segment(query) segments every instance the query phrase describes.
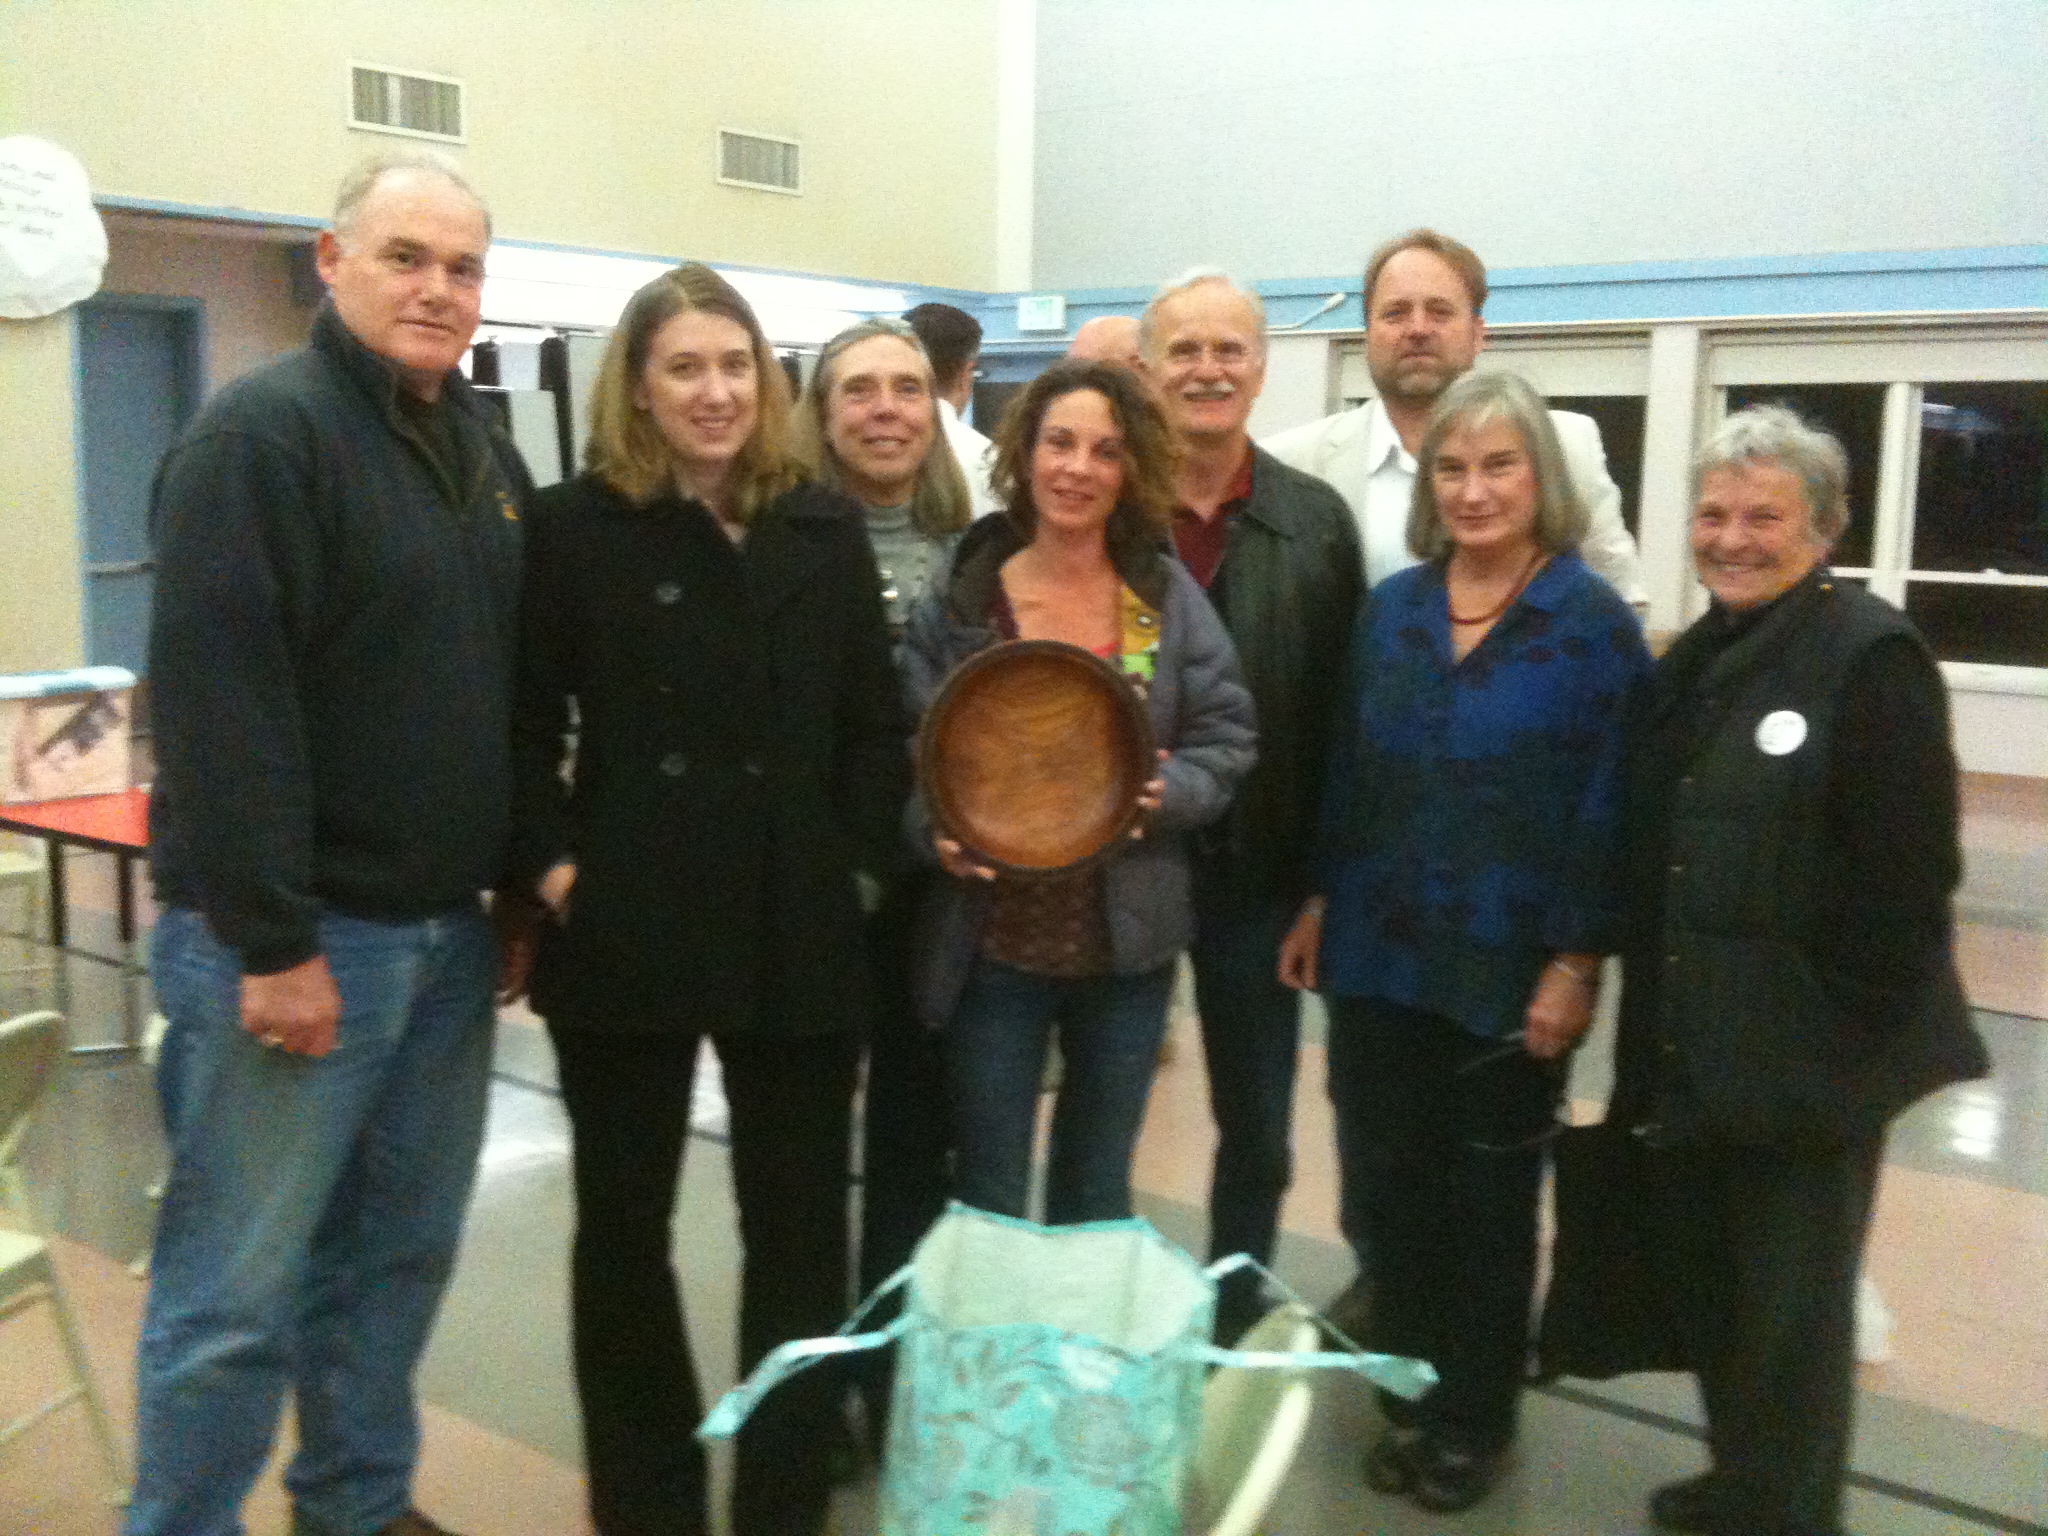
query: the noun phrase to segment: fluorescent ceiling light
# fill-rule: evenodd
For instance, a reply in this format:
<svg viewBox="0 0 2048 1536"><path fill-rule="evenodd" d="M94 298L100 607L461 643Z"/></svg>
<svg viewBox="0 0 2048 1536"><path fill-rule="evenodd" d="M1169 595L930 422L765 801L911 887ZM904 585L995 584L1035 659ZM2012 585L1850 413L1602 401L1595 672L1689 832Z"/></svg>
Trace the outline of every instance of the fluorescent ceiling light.
<svg viewBox="0 0 2048 1536"><path fill-rule="evenodd" d="M508 325L561 326L604 329L614 326L632 292L673 266L670 262L493 243L487 256L483 311L487 321ZM901 289L830 279L722 269L718 269L750 303L771 341L786 345L816 345L869 314L901 314L909 299Z"/></svg>

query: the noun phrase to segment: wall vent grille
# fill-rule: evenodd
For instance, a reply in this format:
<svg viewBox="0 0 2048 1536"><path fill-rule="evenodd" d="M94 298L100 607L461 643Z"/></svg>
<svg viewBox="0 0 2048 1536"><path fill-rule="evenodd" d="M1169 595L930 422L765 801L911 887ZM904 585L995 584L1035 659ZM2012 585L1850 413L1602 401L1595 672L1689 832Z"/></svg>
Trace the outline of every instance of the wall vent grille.
<svg viewBox="0 0 2048 1536"><path fill-rule="evenodd" d="M464 143L464 89L461 81L452 78L395 70L380 66L353 64L351 68L351 107L349 125L353 128L453 143Z"/></svg>
<svg viewBox="0 0 2048 1536"><path fill-rule="evenodd" d="M721 128L718 132L718 181L724 184L794 195L801 195L801 145L798 141Z"/></svg>

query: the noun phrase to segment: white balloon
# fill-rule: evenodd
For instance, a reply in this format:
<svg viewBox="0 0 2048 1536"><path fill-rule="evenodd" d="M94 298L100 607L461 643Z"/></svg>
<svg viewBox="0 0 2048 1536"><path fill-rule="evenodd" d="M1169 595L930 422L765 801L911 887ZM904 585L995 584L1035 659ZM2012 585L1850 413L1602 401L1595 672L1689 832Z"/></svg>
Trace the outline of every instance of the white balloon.
<svg viewBox="0 0 2048 1536"><path fill-rule="evenodd" d="M109 251L104 228L92 201L86 171L78 159L58 145L37 137L24 135L0 139L0 317L28 320L58 313L98 291Z"/></svg>

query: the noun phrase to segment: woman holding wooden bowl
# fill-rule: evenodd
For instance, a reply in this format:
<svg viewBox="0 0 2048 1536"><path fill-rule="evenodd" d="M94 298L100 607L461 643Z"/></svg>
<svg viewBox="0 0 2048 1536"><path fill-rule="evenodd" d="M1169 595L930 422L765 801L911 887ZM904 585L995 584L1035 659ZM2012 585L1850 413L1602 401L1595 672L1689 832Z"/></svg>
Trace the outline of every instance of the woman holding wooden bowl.
<svg viewBox="0 0 2048 1536"><path fill-rule="evenodd" d="M1004 642L1057 642L1099 659L1047 646L981 662L1112 673L1107 687L1136 689L1158 764L1151 777L1126 769L1138 819L1090 854L1061 838L1095 815L1100 776L1086 760L1018 800L1005 792L1073 749L1079 735L1052 713L1000 722L967 772L981 781L983 804L1033 824L1001 852L947 810L954 762L928 719L922 747L924 792L910 807L912 842L946 872L927 907L917 998L927 1025L941 1030L958 1139L957 1191L967 1203L1007 1215L1026 1215L1039 1083L1055 1025L1065 1069L1052 1126L1045 1217L1056 1224L1129 1215L1129 1168L1163 1031L1176 961L1193 932L1186 836L1219 816L1254 759L1253 711L1228 637L1198 586L1164 550L1171 500L1171 441L1157 407L1125 369L1061 361L1038 377L1011 408L998 432L993 480L1008 512L975 522L910 622L905 671L913 705L925 712L961 664Z"/></svg>

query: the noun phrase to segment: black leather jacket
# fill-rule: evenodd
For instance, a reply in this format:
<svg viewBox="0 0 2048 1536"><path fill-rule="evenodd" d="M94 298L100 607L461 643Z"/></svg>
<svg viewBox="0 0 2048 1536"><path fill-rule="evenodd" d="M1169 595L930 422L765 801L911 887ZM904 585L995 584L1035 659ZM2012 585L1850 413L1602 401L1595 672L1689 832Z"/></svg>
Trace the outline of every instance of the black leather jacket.
<svg viewBox="0 0 2048 1536"><path fill-rule="evenodd" d="M1344 501L1326 482L1289 466L1254 444L1251 494L1232 527L1225 555L1208 592L1236 646L1258 719L1259 759L1227 813L1204 837L1201 876L1212 892L1229 899L1298 901L1309 892L1313 842L1346 663L1364 583L1356 526Z"/></svg>

